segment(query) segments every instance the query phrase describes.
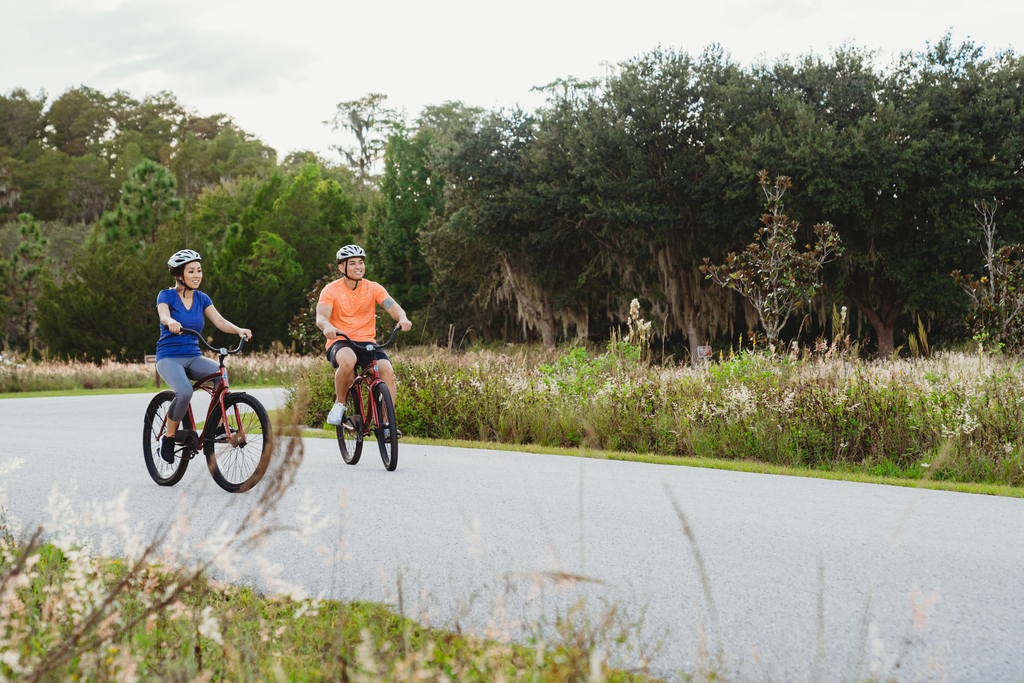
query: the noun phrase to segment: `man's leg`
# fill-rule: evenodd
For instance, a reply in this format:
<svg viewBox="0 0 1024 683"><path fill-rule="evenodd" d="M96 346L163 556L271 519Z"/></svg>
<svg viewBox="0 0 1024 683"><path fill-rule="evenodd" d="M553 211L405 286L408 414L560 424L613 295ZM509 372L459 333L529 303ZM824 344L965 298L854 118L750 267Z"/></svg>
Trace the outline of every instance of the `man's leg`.
<svg viewBox="0 0 1024 683"><path fill-rule="evenodd" d="M355 353L350 347L345 346L337 351L335 358L338 367L335 376L336 398L337 402L344 403L346 402L347 395L354 379L354 374L355 366L357 361Z"/></svg>

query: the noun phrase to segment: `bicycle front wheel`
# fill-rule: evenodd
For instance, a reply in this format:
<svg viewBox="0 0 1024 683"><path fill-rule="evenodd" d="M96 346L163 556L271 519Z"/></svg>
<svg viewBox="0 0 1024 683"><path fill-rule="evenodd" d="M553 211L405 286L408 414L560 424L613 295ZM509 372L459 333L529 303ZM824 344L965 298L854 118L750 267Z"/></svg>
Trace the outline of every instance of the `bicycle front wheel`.
<svg viewBox="0 0 1024 683"><path fill-rule="evenodd" d="M351 465L358 464L361 454L365 430L359 398L359 391L354 387L348 393L345 416L341 425L336 426L336 433L340 451L345 463Z"/></svg>
<svg viewBox="0 0 1024 683"><path fill-rule="evenodd" d="M373 399L375 403L377 420L376 433L381 456L386 470L393 471L397 468L398 458L398 442L394 406L387 386L382 382L373 386Z"/></svg>
<svg viewBox="0 0 1024 683"><path fill-rule="evenodd" d="M207 435L204 446L209 470L215 482L223 489L232 493L248 491L260 481L269 466L273 435L268 415L262 404L252 396L242 393L233 393L224 398L224 407L227 414L226 421L218 404L206 425Z"/></svg>
<svg viewBox="0 0 1024 683"><path fill-rule="evenodd" d="M144 422L143 447L144 459L150 476L160 486L173 486L181 480L188 466L189 458L182 447L176 447L174 460L168 464L161 456L162 437L165 431L167 417L170 405L175 396L174 391L163 391L154 396L146 410ZM187 415L180 426L184 428L187 420Z"/></svg>

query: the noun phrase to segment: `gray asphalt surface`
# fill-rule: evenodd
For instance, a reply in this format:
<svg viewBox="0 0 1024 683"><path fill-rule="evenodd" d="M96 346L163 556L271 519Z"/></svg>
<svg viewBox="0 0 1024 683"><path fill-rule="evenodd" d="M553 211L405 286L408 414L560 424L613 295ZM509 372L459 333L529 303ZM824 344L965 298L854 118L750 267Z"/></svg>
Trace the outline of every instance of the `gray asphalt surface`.
<svg viewBox="0 0 1024 683"><path fill-rule="evenodd" d="M538 622L552 640L552 619L587 598L585 613L596 619L615 604L620 625L643 621L641 642L662 644L650 661L656 673L693 672L722 650L728 680L818 680L836 681L888 675L897 680L1024 681L1024 548L1021 543L1024 500L702 469L507 452L401 445L398 471L386 473L370 442L358 466L344 466L333 440L303 439L304 460L273 521L284 527L320 526L306 540L285 528L252 553L256 563L242 567L242 579L263 587L268 569L327 597L396 601L400 575L405 612L434 624L522 638ZM8 508L26 525L49 520L47 497L55 487L72 493L79 508L113 499L127 489L125 508L132 522L150 530L186 510L193 514L191 544L248 513L256 491L233 496L216 488L201 462L195 462L177 488L157 487L148 476L141 454L142 421L149 394L0 400L0 465L12 457L26 460L6 483ZM673 508L670 492L685 513L708 575L711 608L694 551ZM284 399L280 390L250 391L272 409ZM816 658L819 627L823 629L823 659ZM566 580L560 573L590 577L594 582Z"/></svg>

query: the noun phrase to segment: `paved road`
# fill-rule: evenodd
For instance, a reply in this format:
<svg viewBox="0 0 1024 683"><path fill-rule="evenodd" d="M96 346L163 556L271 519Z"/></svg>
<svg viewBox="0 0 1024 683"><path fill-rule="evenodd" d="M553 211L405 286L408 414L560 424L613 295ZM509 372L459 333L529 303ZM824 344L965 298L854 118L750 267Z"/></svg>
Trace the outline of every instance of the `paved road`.
<svg viewBox="0 0 1024 683"><path fill-rule="evenodd" d="M652 664L662 675L699 666L702 639L713 655L721 632L727 672L733 680L816 680L816 633L824 626L824 680L853 680L863 643L862 677L876 667L900 680L1009 681L1024 679L1024 543L1024 500L690 468L493 451L402 445L398 471L389 474L370 452L357 467L344 466L332 440L305 439L303 466L279 507L279 524L323 523L310 544L284 530L262 551L261 568L278 562L282 576L328 596L395 601L399 571L403 577L405 610L433 623L522 634L512 622L544 621L587 596L590 614L599 614L605 602L619 606L622 624L644 615L644 641L664 640ZM192 467L177 488L158 488L147 476L140 449L142 415L149 396L137 395L0 400L0 464L14 456L27 461L8 483L8 505L23 522L42 521L51 488L75 482L79 504L113 499L127 488L126 512L150 527L177 514L180 499L195 515L193 541L246 513L253 493L233 496L217 490L201 465ZM697 561L668 495L670 491L687 517L707 572L714 609L709 609ZM601 583L560 583L542 571L585 575ZM320 547L337 548L341 537L345 556L333 565ZM281 391L251 391L271 407L282 399ZM824 618L818 619L818 596L823 595ZM263 582L254 569L243 580Z"/></svg>

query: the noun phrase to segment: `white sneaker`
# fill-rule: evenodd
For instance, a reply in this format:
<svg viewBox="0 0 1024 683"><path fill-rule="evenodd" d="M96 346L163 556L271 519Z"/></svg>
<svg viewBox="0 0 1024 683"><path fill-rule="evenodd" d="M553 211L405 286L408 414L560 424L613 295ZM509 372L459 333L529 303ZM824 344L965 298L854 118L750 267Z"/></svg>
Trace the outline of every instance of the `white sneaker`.
<svg viewBox="0 0 1024 683"><path fill-rule="evenodd" d="M327 423L336 426L341 426L346 408L346 404L339 402L335 402L327 418Z"/></svg>

